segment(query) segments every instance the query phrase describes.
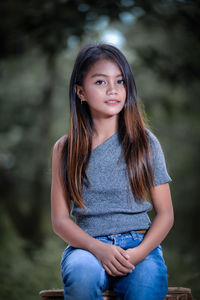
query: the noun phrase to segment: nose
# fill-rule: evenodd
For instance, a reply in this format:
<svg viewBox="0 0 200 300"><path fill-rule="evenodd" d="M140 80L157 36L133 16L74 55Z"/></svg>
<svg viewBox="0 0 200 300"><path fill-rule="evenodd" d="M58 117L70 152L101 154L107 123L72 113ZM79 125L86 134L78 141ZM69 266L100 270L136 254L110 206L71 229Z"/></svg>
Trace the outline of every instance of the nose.
<svg viewBox="0 0 200 300"><path fill-rule="evenodd" d="M111 82L111 83L108 84L107 89L107 93L108 95L117 94L118 92L118 88L116 84Z"/></svg>

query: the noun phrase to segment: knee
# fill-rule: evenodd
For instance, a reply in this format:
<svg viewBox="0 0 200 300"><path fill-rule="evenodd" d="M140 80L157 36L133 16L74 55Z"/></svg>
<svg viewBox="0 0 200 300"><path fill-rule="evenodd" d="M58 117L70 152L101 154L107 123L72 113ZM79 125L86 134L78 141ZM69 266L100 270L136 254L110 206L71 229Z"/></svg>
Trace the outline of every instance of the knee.
<svg viewBox="0 0 200 300"><path fill-rule="evenodd" d="M140 279L144 278L143 279L144 282L145 280L145 284L150 286L167 287L168 285L168 281L167 268L165 264L163 259L160 259L160 257L156 258L155 259L150 256L138 265L138 271ZM137 270L137 265L136 268Z"/></svg>
<svg viewBox="0 0 200 300"><path fill-rule="evenodd" d="M64 284L68 286L73 286L79 289L80 289L81 286L81 289L85 287L85 288L90 287L95 285L99 285L103 276L102 276L104 271L105 272L102 266L95 256L89 252L84 250L78 249L76 249L63 261L62 266L62 275Z"/></svg>
<svg viewBox="0 0 200 300"><path fill-rule="evenodd" d="M131 278L131 283L128 287L126 293L126 299L136 299L140 300L146 299L153 300L164 299L167 293L168 287L168 280L167 269L164 263L150 258L148 258L136 266L135 270L133 270Z"/></svg>

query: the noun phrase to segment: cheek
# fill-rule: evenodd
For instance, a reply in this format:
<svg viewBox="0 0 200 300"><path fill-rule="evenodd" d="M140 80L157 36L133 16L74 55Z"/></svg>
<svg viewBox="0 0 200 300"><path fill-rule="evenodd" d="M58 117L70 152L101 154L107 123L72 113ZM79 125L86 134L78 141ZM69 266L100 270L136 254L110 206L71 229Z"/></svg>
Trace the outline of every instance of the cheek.
<svg viewBox="0 0 200 300"><path fill-rule="evenodd" d="M126 101L126 97L127 93L126 94L126 89L123 89L121 92L123 96L123 97Z"/></svg>
<svg viewBox="0 0 200 300"><path fill-rule="evenodd" d="M101 96L102 98L102 90L98 89L95 88L95 87L91 87L87 89L86 92L86 96L88 100L90 99L95 100L95 98L97 98Z"/></svg>

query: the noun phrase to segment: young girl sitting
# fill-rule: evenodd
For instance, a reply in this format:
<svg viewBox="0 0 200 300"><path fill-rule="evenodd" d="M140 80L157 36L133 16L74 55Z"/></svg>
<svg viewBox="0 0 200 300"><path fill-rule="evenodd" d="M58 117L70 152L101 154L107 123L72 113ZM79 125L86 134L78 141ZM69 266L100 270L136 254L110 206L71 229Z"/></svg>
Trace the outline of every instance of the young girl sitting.
<svg viewBox="0 0 200 300"><path fill-rule="evenodd" d="M102 299L102 292L109 288L118 294L118 299L130 300L160 300L165 298L168 288L167 272L160 244L169 231L173 224L173 211L169 186L171 179L167 173L164 156L159 142L149 129L145 127L138 107L136 89L133 74L125 57L116 47L106 44L97 44L84 47L77 56L71 77L70 88L70 125L68 134L60 138L56 143L53 150L51 203L53 229L68 245L63 254L61 265L65 300L91 300ZM152 224L146 212L151 210L153 205L155 216ZM146 201L149 194L151 201Z"/></svg>

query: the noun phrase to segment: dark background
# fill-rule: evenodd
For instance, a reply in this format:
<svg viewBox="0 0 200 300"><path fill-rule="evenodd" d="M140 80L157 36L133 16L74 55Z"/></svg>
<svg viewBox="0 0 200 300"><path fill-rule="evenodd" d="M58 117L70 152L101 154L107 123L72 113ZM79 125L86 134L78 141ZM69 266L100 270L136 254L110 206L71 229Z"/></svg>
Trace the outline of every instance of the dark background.
<svg viewBox="0 0 200 300"><path fill-rule="evenodd" d="M69 79L75 57L81 47L87 43L103 41L115 43L126 55L132 67L140 99L143 103L152 129L161 142L165 155L169 173L173 180L171 188L175 212L175 225L163 243L164 254L168 269L170 286L183 286L191 288L195 299L200 299L199 243L200 229L199 223L200 205L199 163L200 125L199 115L200 101L199 74L200 70L200 7L198 1L175 0L157 1L143 1L123 0L119 1L65 0L44 1L38 0L0 1L0 182L1 208L0 227L0 258L1 262L0 275L1 280L0 299L20 300L25 299L31 300L38 299L40 289L62 288L60 273L60 261L62 252L66 246L64 242L54 234L51 227L50 211L51 153L54 142L67 131L69 114L68 101L68 91Z"/></svg>

